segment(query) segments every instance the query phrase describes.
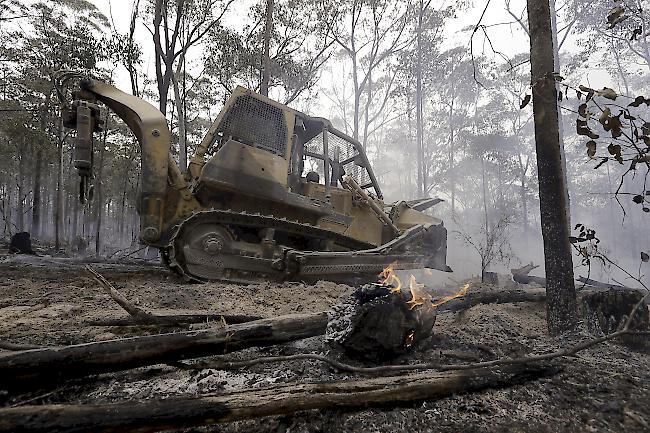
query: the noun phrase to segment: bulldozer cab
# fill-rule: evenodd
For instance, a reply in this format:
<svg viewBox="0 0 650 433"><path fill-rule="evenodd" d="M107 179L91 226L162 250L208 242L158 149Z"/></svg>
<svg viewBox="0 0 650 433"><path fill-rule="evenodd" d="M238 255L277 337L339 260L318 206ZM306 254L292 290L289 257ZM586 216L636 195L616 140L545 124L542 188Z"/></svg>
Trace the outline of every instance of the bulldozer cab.
<svg viewBox="0 0 650 433"><path fill-rule="evenodd" d="M296 181L318 183L326 187L335 188L343 188L341 180L344 175L349 175L363 188L378 198L382 198L382 194L366 155L360 143L351 137L333 127L329 121L323 118L311 117L301 113L296 113L296 120L295 137L292 153L292 174L299 175L290 180L292 188L296 185Z"/></svg>
<svg viewBox="0 0 650 433"><path fill-rule="evenodd" d="M312 202L317 201L333 207L336 212L348 213L351 207L352 193L342 185L342 177L348 174L365 190L381 200L382 194L364 151L359 142L333 127L327 119L309 116L239 86L228 100L191 162L202 165L199 172L190 165L190 171L196 175L197 190L211 191L227 189L255 196L261 199L284 203L295 195L306 197Z"/></svg>

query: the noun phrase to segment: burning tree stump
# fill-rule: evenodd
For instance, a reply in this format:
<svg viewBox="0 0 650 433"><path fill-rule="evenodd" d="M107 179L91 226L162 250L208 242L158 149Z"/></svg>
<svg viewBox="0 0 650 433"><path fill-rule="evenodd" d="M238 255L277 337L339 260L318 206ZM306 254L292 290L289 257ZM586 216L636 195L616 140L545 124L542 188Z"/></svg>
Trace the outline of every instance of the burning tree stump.
<svg viewBox="0 0 650 433"><path fill-rule="evenodd" d="M407 352L419 342L431 336L436 317L436 310L430 298L416 290L396 288L387 284L369 284L361 287L334 307L330 315L325 341L340 347L351 357L368 361L379 362L391 359Z"/></svg>
<svg viewBox="0 0 650 433"><path fill-rule="evenodd" d="M645 294L637 290L613 290L587 293L581 297L581 311L589 331L598 334L609 334L623 328L634 306L642 299ZM630 329L635 330L646 331L650 329L650 315L647 307L643 306L636 313L630 324ZM626 335L621 339L624 344L634 348L649 348L647 336Z"/></svg>

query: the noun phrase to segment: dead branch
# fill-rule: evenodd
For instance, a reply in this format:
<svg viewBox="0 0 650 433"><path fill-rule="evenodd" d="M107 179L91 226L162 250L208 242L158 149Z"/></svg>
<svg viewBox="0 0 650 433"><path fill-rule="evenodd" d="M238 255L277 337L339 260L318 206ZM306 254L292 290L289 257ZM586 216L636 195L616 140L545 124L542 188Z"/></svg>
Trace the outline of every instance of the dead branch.
<svg viewBox="0 0 650 433"><path fill-rule="evenodd" d="M193 323L222 322L225 324L240 324L264 318L260 316L242 315L234 315L207 313L197 313L195 314L161 315L155 315L150 323L148 319L129 317L114 319L101 319L85 322L90 326L179 326Z"/></svg>
<svg viewBox="0 0 650 433"><path fill-rule="evenodd" d="M0 341L0 349L11 351L19 351L36 349L40 349L44 346L33 345L29 344L25 344L13 343L5 341Z"/></svg>
<svg viewBox="0 0 650 433"><path fill-rule="evenodd" d="M94 279L103 287L107 294L130 315L135 318L141 318L147 320L155 320L151 314L130 303L117 289L98 272L88 265L87 264L84 268L93 275Z"/></svg>
<svg viewBox="0 0 650 433"><path fill-rule="evenodd" d="M209 321L224 321L230 324L244 323L262 318L258 316L236 315L226 315L210 313L202 314L176 315L155 315L140 308L134 305L124 296L107 280L98 272L86 264L85 268L104 289L110 297L130 315L130 318L97 320L87 323L91 326L123 326L146 325L176 326L189 323L199 323Z"/></svg>
<svg viewBox="0 0 650 433"><path fill-rule="evenodd" d="M11 353L0 357L0 388L10 390L23 390L33 386L42 387L62 381L90 375L123 370L184 359L223 354L251 347L268 346L325 334L328 318L326 313L290 315L227 326L220 329L211 329L161 334L58 347L54 347Z"/></svg>
<svg viewBox="0 0 650 433"><path fill-rule="evenodd" d="M77 432L81 431L106 432L123 431L151 432L251 419L318 409L364 407L372 405L437 399L455 394L471 392L489 388L513 385L556 373L557 368L525 365L504 367L499 369L474 369L451 372L428 372L350 381L292 384L259 388L198 397L171 398L162 400L136 401L95 405L61 404L0 409L0 432Z"/></svg>

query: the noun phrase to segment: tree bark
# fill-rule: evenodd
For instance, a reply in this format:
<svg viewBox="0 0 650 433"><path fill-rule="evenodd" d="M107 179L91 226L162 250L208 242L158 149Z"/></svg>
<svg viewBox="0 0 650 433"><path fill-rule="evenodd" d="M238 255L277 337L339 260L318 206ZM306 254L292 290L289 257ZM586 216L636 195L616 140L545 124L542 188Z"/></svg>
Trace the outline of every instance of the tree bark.
<svg viewBox="0 0 650 433"><path fill-rule="evenodd" d="M272 19L274 4L274 0L266 0L266 21L263 45L262 72L262 77L260 85L260 93L265 96L268 96L270 77L270 43L273 26L273 17Z"/></svg>
<svg viewBox="0 0 650 433"><path fill-rule="evenodd" d="M36 238L40 236L41 210L41 188L42 166L43 152L39 149L36 153L36 157L34 174L33 189L32 219L31 230L32 236Z"/></svg>
<svg viewBox="0 0 650 433"><path fill-rule="evenodd" d="M172 333L122 339L21 352L0 357L0 388L9 389L23 389L33 386L41 387L70 379L96 374L123 370L184 359L227 353L255 346L268 346L324 334L327 326L328 316L325 312L308 314L283 316L223 327L225 328Z"/></svg>
<svg viewBox="0 0 650 433"><path fill-rule="evenodd" d="M510 386L552 374L555 370L549 367L526 365L513 365L494 369L473 369L445 372L427 372L350 381L292 384L259 388L209 396L172 398L161 400L90 405L60 404L0 409L0 432L116 432L136 431L141 433L214 424L279 415L288 415L301 411L333 408L337 409L369 406L389 403L393 406L397 403L437 399L460 393L472 392L488 388Z"/></svg>
<svg viewBox="0 0 650 433"><path fill-rule="evenodd" d="M64 198L63 189L64 188L63 181L63 147L64 141L63 120L60 116L58 130L57 155L57 177L55 223L55 247L58 251L61 247L62 235L61 231L64 217L64 207L63 202Z"/></svg>
<svg viewBox="0 0 650 433"><path fill-rule="evenodd" d="M20 147L18 150L19 161L18 180L16 205L16 224L18 231L24 231L25 227L24 220L24 195L25 197L24 188L25 190L24 184L26 159L25 144L25 140L23 136L20 141Z"/></svg>
<svg viewBox="0 0 650 433"><path fill-rule="evenodd" d="M177 75L180 75L180 67L183 60L180 61L177 70L177 74L172 75L172 80L175 104L178 121L179 151L179 166L182 172L187 172L187 159L186 122L185 102L184 97L181 93Z"/></svg>
<svg viewBox="0 0 650 433"><path fill-rule="evenodd" d="M423 107L422 65L422 53L421 40L423 13L423 1L419 0L419 7L416 46L417 53L416 60L416 128L417 162L417 171L418 197L425 197L426 189L425 185L426 181L424 174L423 130L423 115L422 111Z"/></svg>
<svg viewBox="0 0 650 433"><path fill-rule="evenodd" d="M569 239L570 232L567 215L567 199L565 175L563 168L559 132L556 84L553 76L554 68L554 55L549 4L547 0L540 1L528 0L528 11L531 52L531 68L533 103L540 203L540 212L547 281L547 323L549 334L556 335L575 328L577 321L577 308L571 250Z"/></svg>

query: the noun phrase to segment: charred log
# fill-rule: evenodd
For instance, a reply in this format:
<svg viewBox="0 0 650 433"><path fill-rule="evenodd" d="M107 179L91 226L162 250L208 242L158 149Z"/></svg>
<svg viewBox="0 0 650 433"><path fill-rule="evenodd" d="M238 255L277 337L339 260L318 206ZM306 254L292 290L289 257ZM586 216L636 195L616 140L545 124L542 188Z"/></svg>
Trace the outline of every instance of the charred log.
<svg viewBox="0 0 650 433"><path fill-rule="evenodd" d="M11 390L27 388L36 386L40 387L66 380L95 374L118 371L149 365L211 355L223 354L251 347L273 345L324 334L327 324L327 313L315 313L313 314L291 315L228 326L218 329L171 333L98 342L61 347L56 347L31 350L0 356L0 388Z"/></svg>
<svg viewBox="0 0 650 433"><path fill-rule="evenodd" d="M511 386L555 373L556 369L542 366L524 365L512 365L494 369L481 368L447 372L431 372L349 381L284 385L231 392L226 394L187 398L172 398L160 400L92 405L61 404L0 409L0 432L116 432L154 432L162 430L184 428L258 418L275 415L287 415L301 411L318 409L366 407L370 405L391 404L443 398L454 394L472 392L488 388Z"/></svg>
<svg viewBox="0 0 650 433"><path fill-rule="evenodd" d="M440 313L447 312L454 312L468 309L479 304L495 304L506 303L529 302L544 302L546 299L546 293L542 291L510 290L497 290L486 292L470 292L462 296L452 300L444 304L439 307Z"/></svg>
<svg viewBox="0 0 650 433"><path fill-rule="evenodd" d="M631 288L626 286L605 283L595 280L588 278L580 277L576 280L587 286L590 286L595 288L599 288L607 290L635 290Z"/></svg>

